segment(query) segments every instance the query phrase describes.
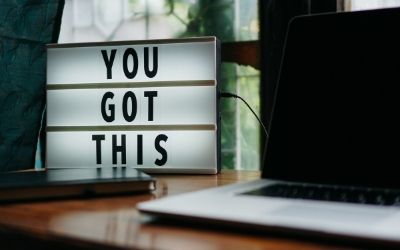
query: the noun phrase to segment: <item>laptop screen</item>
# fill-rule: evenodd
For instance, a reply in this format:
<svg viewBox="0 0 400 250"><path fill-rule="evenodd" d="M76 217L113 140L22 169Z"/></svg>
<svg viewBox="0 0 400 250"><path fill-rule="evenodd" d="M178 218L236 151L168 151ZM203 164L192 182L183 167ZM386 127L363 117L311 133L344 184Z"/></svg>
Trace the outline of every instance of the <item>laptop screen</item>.
<svg viewBox="0 0 400 250"><path fill-rule="evenodd" d="M379 187L392 187L400 188L400 178L395 174L400 167L400 40L398 35L400 19L400 9L379 10L300 17L293 20L289 28L271 125L270 136L267 147L266 163L263 172L263 178L279 179L304 182Z"/></svg>

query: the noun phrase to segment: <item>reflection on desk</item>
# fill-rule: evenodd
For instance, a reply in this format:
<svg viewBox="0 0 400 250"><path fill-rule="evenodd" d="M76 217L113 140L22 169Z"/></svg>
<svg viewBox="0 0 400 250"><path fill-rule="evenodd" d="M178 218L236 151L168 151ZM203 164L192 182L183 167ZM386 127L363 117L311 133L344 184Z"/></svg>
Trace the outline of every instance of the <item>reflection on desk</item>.
<svg viewBox="0 0 400 250"><path fill-rule="evenodd" d="M239 229L229 230L222 228L209 227L183 223L161 223L148 216L139 214L135 207L138 202L159 198L166 196L244 181L258 179L261 173L253 171L224 171L218 175L157 175L157 190L152 193L87 199L74 199L0 205L0 242L2 249L15 248L26 249L28 243L30 248L85 249L102 249L108 247L122 249L130 249L134 248L145 249L284 249L337 249L337 246L331 247L322 244L275 236L249 233Z"/></svg>

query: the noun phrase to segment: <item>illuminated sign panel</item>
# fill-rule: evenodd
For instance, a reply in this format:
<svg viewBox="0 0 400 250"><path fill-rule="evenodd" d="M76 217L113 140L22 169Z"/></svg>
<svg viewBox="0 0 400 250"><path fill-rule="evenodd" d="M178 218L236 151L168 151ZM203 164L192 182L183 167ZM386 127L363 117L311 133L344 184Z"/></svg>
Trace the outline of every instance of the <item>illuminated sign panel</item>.
<svg viewBox="0 0 400 250"><path fill-rule="evenodd" d="M217 173L219 166L219 127L217 89L219 61L219 42L213 37L188 39L135 41L103 43L69 44L49 45L47 51L47 139L46 164L48 168L128 166L140 168L148 172L183 173Z"/></svg>

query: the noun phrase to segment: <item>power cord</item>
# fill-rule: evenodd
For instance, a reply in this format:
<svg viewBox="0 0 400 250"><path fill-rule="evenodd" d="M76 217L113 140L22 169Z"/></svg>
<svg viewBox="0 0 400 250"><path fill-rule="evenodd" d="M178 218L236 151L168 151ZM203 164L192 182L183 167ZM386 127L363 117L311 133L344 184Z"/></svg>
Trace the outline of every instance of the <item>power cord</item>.
<svg viewBox="0 0 400 250"><path fill-rule="evenodd" d="M248 103L241 97L235 94L226 92L220 92L219 97L222 98L233 98L240 99L250 110L257 119L260 124L262 127L267 138L269 137L269 134L265 126L261 120Z"/></svg>

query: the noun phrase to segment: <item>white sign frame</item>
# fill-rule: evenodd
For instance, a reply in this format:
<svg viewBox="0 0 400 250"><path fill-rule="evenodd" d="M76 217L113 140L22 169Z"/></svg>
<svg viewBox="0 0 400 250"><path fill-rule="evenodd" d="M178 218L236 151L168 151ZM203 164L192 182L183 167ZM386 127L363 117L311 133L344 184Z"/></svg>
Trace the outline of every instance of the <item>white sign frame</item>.
<svg viewBox="0 0 400 250"><path fill-rule="evenodd" d="M220 136L219 89L220 47L218 39L214 37L195 38L85 43L59 44L47 44L47 114L46 168L125 167L134 167L149 173L183 173L214 174L220 172L221 167L220 154ZM156 158L156 162L161 160L154 153L140 152L145 159L132 165L136 158L128 154L128 161L124 164L120 161L113 163L103 151L116 148L110 146L111 135L127 138L124 147L133 147L136 134L141 134L141 140L156 137L155 132L176 137L169 140L180 145L167 145L167 141L156 142L159 152L171 150L170 161L161 166L152 164L148 157ZM143 102L150 99L141 97L147 89L163 95L157 100L164 100L160 106L163 112L153 112L157 119L151 120L149 112L155 108ZM101 116L90 111L106 91L112 93L106 99L109 110L102 106L103 117L113 111L114 118L111 123L102 121ZM133 92L128 96L132 109L123 112L125 120L121 118L121 111L114 108L122 103L126 105L129 101L121 102L126 92ZM126 122L126 114L133 114L134 100L138 101L135 107L139 118L133 121ZM88 132L99 135L106 135L104 140L97 137L89 144L81 139L90 137ZM150 150L148 141L134 144L144 150ZM172 104L164 102L173 96L176 89L177 102ZM192 143L199 152L187 150ZM99 151L103 158L100 165L97 161ZM148 77L152 63L154 76ZM188 100L193 100L194 103L182 106ZM83 146L87 147L79 150L72 145ZM182 116L171 112L171 109L179 111ZM157 65L160 69L154 68L156 51ZM100 146L104 147L94 154L94 150ZM147 54L147 65L143 65L144 58ZM88 157L93 159L93 164L88 164ZM196 141L209 144L195 145ZM170 111L171 117L166 115L158 118ZM103 64L91 62L101 60ZM179 93L183 94L185 98L179 98ZM93 145L93 149L87 149L88 145ZM184 156L193 158L193 162L189 160ZM196 100L196 92L201 94ZM202 97L207 105L202 105ZM103 69L102 75L97 73ZM169 87L175 91L167 91ZM79 104L70 101L74 99ZM86 101L87 105L81 108ZM65 114L60 118L60 113Z"/></svg>

